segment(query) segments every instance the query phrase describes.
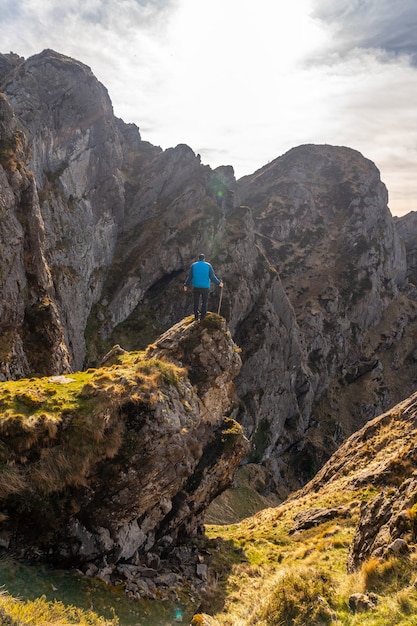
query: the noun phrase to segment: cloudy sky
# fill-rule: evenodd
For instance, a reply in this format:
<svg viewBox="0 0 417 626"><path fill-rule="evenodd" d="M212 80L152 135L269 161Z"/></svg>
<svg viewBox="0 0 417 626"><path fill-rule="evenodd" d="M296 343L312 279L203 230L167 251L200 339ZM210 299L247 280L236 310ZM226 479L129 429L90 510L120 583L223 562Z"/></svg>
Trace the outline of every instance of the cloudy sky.
<svg viewBox="0 0 417 626"><path fill-rule="evenodd" d="M417 208L417 4L415 0L181 0L11 0L0 0L1 53L14 52L26 58L48 47L86 63L108 90L116 115L139 126L143 139L165 148L186 142L210 166L233 165L237 178L251 173L293 147L307 143L324 143L349 146L375 162L389 191L389 206L393 214L400 215Z"/></svg>

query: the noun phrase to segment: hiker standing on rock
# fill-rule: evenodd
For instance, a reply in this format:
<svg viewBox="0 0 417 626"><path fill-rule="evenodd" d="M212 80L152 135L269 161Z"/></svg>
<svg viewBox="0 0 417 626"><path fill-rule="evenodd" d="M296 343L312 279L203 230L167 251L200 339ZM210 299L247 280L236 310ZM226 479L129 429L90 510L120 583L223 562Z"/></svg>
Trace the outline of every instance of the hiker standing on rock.
<svg viewBox="0 0 417 626"><path fill-rule="evenodd" d="M191 265L186 281L184 283L184 291L187 291L189 286L192 285L193 289L194 303L194 316L196 321L204 318L207 312L207 307L210 284L210 280L222 288L224 283L216 276L210 263L206 262L204 254L200 254L198 260ZM201 312L199 308L200 302L200 295L202 300L201 307Z"/></svg>

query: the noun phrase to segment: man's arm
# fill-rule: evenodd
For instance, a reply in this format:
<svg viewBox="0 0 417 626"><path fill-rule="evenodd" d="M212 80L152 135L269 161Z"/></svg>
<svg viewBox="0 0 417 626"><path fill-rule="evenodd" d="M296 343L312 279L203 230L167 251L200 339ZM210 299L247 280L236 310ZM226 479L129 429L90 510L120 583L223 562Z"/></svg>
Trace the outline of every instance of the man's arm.
<svg viewBox="0 0 417 626"><path fill-rule="evenodd" d="M219 286L223 287L223 282L219 279L217 277L214 272L213 268L212 267L210 263L209 271L209 275L210 279L214 282Z"/></svg>
<svg viewBox="0 0 417 626"><path fill-rule="evenodd" d="M189 270L189 272L187 278L184 283L184 291L187 291L188 287L191 283L192 282L193 270L193 266L191 266Z"/></svg>

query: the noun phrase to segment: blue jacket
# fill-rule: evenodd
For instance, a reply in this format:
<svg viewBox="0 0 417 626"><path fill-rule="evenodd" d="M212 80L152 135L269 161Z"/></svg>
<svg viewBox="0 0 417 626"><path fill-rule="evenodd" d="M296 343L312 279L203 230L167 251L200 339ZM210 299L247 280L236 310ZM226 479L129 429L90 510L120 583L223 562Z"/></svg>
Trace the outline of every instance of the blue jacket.
<svg viewBox="0 0 417 626"><path fill-rule="evenodd" d="M184 284L186 286L192 285L193 287L198 288L210 288L210 279L218 285L222 282L217 278L211 265L211 264L203 260L198 260L191 265L188 276Z"/></svg>

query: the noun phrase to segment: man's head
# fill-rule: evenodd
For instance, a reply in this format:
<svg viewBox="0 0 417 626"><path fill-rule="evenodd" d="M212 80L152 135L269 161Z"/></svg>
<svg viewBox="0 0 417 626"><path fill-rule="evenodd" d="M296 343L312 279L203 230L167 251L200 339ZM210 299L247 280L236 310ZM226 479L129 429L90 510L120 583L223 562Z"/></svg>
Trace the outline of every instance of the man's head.
<svg viewBox="0 0 417 626"><path fill-rule="evenodd" d="M205 259L205 255L203 254L199 254L199 260L203 260Z"/></svg>

